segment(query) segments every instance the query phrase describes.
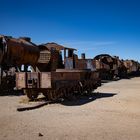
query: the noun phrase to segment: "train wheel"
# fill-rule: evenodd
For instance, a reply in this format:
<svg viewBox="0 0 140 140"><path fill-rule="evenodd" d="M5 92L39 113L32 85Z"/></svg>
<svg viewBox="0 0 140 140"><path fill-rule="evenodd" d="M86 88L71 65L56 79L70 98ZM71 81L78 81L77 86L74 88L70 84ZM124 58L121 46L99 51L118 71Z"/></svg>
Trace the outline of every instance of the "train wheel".
<svg viewBox="0 0 140 140"><path fill-rule="evenodd" d="M65 98L66 97L66 93L67 93L65 88L63 88L62 91L62 97Z"/></svg>
<svg viewBox="0 0 140 140"><path fill-rule="evenodd" d="M42 93L45 97L47 101L48 99L49 101L48 96L48 92L46 91Z"/></svg>
<svg viewBox="0 0 140 140"><path fill-rule="evenodd" d="M30 100L34 100L37 99L38 95L38 92L35 90L29 89L27 90L28 89L24 90L24 92Z"/></svg>
<svg viewBox="0 0 140 140"><path fill-rule="evenodd" d="M47 94L48 96L47 95L48 99L49 100L53 101L57 100L56 91L57 90L49 90Z"/></svg>
<svg viewBox="0 0 140 140"><path fill-rule="evenodd" d="M63 93L63 89L58 89L57 91L56 89L56 94L57 98L62 98L64 94Z"/></svg>
<svg viewBox="0 0 140 140"><path fill-rule="evenodd" d="M74 94L74 90L71 86L70 88L67 88L65 96L66 99L70 101L74 100L76 98Z"/></svg>

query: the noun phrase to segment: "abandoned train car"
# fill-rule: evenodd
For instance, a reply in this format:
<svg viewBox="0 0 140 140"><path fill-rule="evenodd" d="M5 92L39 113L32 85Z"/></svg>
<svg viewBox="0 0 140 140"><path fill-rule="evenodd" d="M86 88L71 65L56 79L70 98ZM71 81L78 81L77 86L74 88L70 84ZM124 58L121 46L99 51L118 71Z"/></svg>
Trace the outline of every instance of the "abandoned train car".
<svg viewBox="0 0 140 140"><path fill-rule="evenodd" d="M74 53L75 49L71 48L67 48L57 44L53 43L47 43L49 44L44 44L37 46L41 49L40 54L39 60L36 66L37 71L35 72L18 72L16 75L16 85L17 89L22 89L27 95L30 99L36 99L39 93L43 93L49 101L50 100L56 100L61 97L67 97L71 96L75 93L79 94L85 91L90 92L95 89L99 86L101 85L101 81L99 77L99 72L95 70L89 68L93 68L92 63L89 63L88 59L85 67L77 68L78 62L78 58L76 54ZM63 55L65 56L62 56L62 50L63 51Z"/></svg>

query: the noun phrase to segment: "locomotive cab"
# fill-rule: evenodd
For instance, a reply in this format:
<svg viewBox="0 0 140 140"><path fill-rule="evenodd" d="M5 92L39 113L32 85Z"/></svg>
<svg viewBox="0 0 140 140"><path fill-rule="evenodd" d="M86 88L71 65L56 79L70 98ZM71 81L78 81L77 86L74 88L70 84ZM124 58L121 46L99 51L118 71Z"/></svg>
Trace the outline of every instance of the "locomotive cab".
<svg viewBox="0 0 140 140"><path fill-rule="evenodd" d="M76 55L74 54L74 50L75 50L77 49L69 48L64 48L64 63L65 69L74 69L75 67L75 59Z"/></svg>
<svg viewBox="0 0 140 140"><path fill-rule="evenodd" d="M74 69L75 67L75 60L77 55L74 54L74 52L76 49L71 48L67 48L63 46L52 42L53 43L50 43L42 44L38 46L40 51L40 57L39 57L37 66L40 72L43 71L56 71L58 69Z"/></svg>

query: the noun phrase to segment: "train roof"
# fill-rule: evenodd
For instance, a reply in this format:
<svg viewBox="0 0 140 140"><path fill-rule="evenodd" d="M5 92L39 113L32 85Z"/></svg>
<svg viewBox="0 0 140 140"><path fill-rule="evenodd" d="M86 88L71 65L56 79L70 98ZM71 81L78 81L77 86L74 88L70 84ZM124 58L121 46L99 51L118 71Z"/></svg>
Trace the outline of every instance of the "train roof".
<svg viewBox="0 0 140 140"><path fill-rule="evenodd" d="M49 50L51 50L53 48L60 51L61 50L67 49L71 50L75 50L77 49L65 47L56 43L52 42L53 43L49 43L38 45L40 47L44 47L48 49Z"/></svg>
<svg viewBox="0 0 140 140"><path fill-rule="evenodd" d="M96 56L95 55L94 59L99 59L103 57L112 57L108 54L101 54Z"/></svg>

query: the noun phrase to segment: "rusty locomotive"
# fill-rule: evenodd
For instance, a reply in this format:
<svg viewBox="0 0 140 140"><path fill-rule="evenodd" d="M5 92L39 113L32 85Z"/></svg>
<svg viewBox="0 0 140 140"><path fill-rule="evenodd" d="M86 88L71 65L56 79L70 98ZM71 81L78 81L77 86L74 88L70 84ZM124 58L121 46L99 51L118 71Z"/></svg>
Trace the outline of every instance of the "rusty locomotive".
<svg viewBox="0 0 140 140"><path fill-rule="evenodd" d="M38 45L32 43L30 38L26 37L14 38L9 36L5 36L1 35L0 38L0 92L3 92L5 90L11 90L15 87L19 90L23 91L32 100L37 98L40 93L44 94L48 100L56 100L61 97L69 97L75 94L79 94L88 93L92 91L101 85L101 80L111 80L117 77L122 78L126 77L132 74L139 73L140 69L140 64L133 60L120 60L119 57L113 56L106 54L102 54L98 55L92 59L86 59L84 54L82 54L80 59L75 53L76 49L72 48L68 48L58 44L54 43L50 43Z"/></svg>
<svg viewBox="0 0 140 140"><path fill-rule="evenodd" d="M139 76L140 74L140 63L138 61L132 60L130 60L126 59L128 60L123 61L124 65L125 66L127 71L127 75L132 76Z"/></svg>
<svg viewBox="0 0 140 140"><path fill-rule="evenodd" d="M102 54L95 56L94 59L95 60L99 62L99 66L97 67L100 72L100 75L101 79L106 80L112 80L118 78L126 78L128 73L127 70L127 68L124 62L125 62L124 60L120 60L118 56L111 56L107 54Z"/></svg>
<svg viewBox="0 0 140 140"><path fill-rule="evenodd" d="M82 58L81 61L74 52L76 50L72 48L67 48L63 46L59 45L55 43L49 43L45 44L37 45L31 42L30 38L25 37L19 38L14 38L6 36L0 36L0 54L1 76L1 88L3 89L4 84L9 91L9 86L14 87L14 84L16 84L16 89L21 90L27 94L28 98L32 100L37 98L40 92L44 94L48 100L56 100L61 97L70 97L74 94L78 93L77 94L85 92L90 92L96 88L101 85L101 80L100 80L98 71L91 69L92 65L88 59L86 62L86 66L84 63L84 67L80 68L77 67L78 63L82 62ZM12 85L10 81L17 82ZM7 79L10 75L12 80ZM12 70L13 74L11 74L11 68ZM30 67L30 73L29 70L29 65ZM63 51L63 56L61 55ZM7 82L4 82L4 78L5 80ZM24 65L24 68L21 67Z"/></svg>
<svg viewBox="0 0 140 140"><path fill-rule="evenodd" d="M19 89L23 89L23 91L27 94L28 98L32 100L36 98L40 92L44 94L48 100L56 100L61 97L69 98L70 97L74 95L72 94L77 94L85 92L90 92L97 88L97 87L101 85L101 80L100 80L98 71L91 69L92 65L88 60L84 60L86 61L86 65L83 67L78 68L77 65L78 61L82 63L82 59L78 59L77 55L74 53L75 49L71 48L67 48L62 46L55 43L46 43L48 44L44 44L37 46L40 50L40 56L36 65L36 70L33 72L20 72L16 73L16 87ZM63 57L62 54L62 50L63 52Z"/></svg>

